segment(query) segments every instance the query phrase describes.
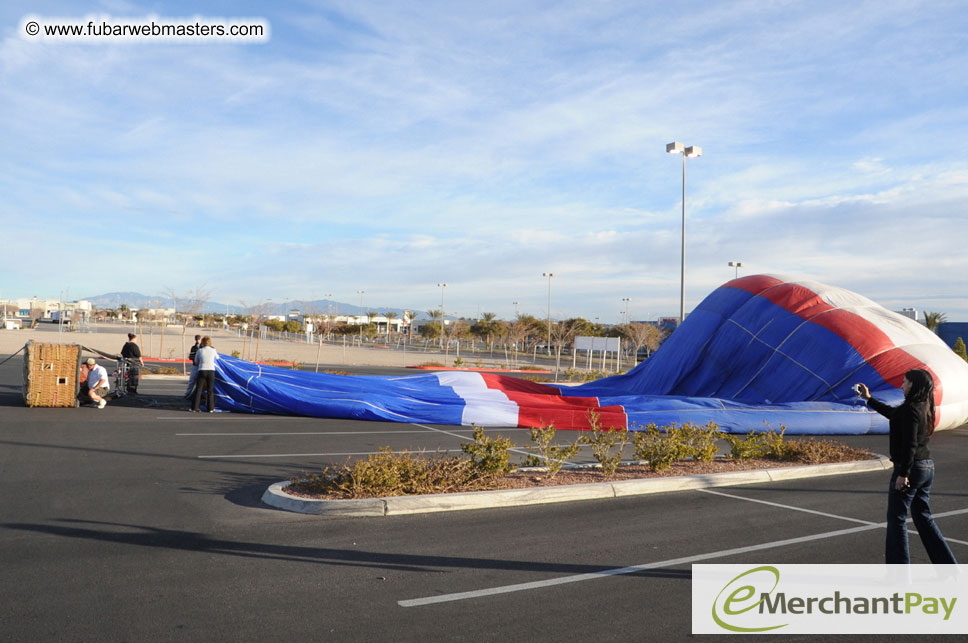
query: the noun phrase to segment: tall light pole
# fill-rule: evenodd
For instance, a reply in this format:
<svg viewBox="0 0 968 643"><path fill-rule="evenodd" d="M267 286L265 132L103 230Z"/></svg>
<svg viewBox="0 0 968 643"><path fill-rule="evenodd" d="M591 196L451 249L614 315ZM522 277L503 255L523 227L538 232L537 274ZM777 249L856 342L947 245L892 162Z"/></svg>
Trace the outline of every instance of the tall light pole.
<svg viewBox="0 0 968 643"><path fill-rule="evenodd" d="M547 346L548 354L551 355L551 318L550 314L551 298L551 280L555 275L554 273L546 272L541 275L548 278L548 304L547 327Z"/></svg>
<svg viewBox="0 0 968 643"><path fill-rule="evenodd" d="M511 303L514 307L515 311L515 317L516 319L519 315L519 310L518 308L519 304L518 300Z"/></svg>
<svg viewBox="0 0 968 643"><path fill-rule="evenodd" d="M625 302L625 310L626 324L628 325L630 324L629 309L629 303L632 299L625 297L627 298L622 298L622 301Z"/></svg>
<svg viewBox="0 0 968 643"><path fill-rule="evenodd" d="M441 305L440 309L441 313L441 349L445 348L444 347L444 337L445 333L444 318L444 294L447 283L438 283L437 285L441 290Z"/></svg>
<svg viewBox="0 0 968 643"><path fill-rule="evenodd" d="M702 149L698 146L685 146L679 142L675 141L666 145L666 153L678 154L682 154L682 223L681 246L681 272L680 305L680 314L679 323L681 324L684 320L684 292L686 233L685 223L686 219L686 158L696 158L702 155Z"/></svg>
<svg viewBox="0 0 968 643"><path fill-rule="evenodd" d="M728 262L729 267L734 267L735 271L734 278L738 278L738 268L743 266L745 265L741 262L737 262L732 261Z"/></svg>
<svg viewBox="0 0 968 643"><path fill-rule="evenodd" d="M360 330L359 334L361 345L362 343L362 331L363 325L362 327L363 309L363 295L366 294L364 290L358 290L357 292L360 296L360 318L359 322Z"/></svg>

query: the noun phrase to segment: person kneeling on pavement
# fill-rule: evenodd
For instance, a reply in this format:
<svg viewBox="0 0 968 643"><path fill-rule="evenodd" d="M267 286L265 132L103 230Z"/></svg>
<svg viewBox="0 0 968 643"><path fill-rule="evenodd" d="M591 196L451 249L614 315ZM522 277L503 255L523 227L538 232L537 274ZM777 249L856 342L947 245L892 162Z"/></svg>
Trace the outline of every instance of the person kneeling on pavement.
<svg viewBox="0 0 968 643"><path fill-rule="evenodd" d="M83 401L89 400L97 405L98 409L103 409L107 403L105 397L109 391L109 383L107 371L104 367L97 364L95 358L88 358L85 363L87 367L87 372L86 381L82 383L81 388L80 396ZM82 368L82 375L85 370Z"/></svg>

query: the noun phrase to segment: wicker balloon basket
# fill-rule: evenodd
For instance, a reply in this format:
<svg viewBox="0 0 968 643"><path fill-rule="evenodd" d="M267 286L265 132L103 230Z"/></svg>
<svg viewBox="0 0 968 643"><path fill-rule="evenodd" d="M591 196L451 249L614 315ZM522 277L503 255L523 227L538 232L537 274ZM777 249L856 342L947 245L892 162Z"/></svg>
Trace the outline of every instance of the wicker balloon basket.
<svg viewBox="0 0 968 643"><path fill-rule="evenodd" d="M79 376L81 349L79 345L36 343L31 341L25 345L24 380L24 399L27 407L76 407L79 388Z"/></svg>

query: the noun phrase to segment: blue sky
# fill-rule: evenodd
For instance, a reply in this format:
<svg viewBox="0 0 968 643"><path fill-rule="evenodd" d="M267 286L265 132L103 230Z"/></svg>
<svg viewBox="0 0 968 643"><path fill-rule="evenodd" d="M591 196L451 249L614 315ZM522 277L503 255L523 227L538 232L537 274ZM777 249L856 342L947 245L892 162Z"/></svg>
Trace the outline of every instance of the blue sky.
<svg viewBox="0 0 968 643"><path fill-rule="evenodd" d="M663 151L672 139L704 148L687 166L687 311L734 274L727 261L745 262L740 274L769 273L811 278L857 291L890 308L946 311L950 320L968 320L968 253L964 252L968 207L968 82L968 16L961 2L585 2L317 2L249 3L7 2L0 10L0 297L81 297L128 289L150 295L205 287L224 304L320 298L356 303L363 288L366 306L429 309L440 304L439 282L446 282L446 312L474 316L481 311L547 313L547 271L552 271L552 315L618 322L628 296L632 319L679 314L681 160ZM33 41L20 34L25 16L82 18L90 13L122 18L257 17L270 23L272 35L265 44L74 43Z"/></svg>

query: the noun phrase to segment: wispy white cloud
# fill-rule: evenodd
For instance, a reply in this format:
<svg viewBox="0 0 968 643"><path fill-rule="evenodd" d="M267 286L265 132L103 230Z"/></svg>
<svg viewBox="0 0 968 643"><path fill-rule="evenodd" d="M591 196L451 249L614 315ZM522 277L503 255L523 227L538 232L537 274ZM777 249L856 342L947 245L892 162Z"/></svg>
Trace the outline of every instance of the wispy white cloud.
<svg viewBox="0 0 968 643"><path fill-rule="evenodd" d="M662 152L670 139L703 146L705 155L688 163L687 300L692 303L733 275L726 261L743 260L749 271L796 272L857 290L880 301L948 302L949 317L968 316L968 302L956 297L968 287L956 231L968 200L968 172L955 142L965 138L965 19L957 3L852 3L742 2L644 7L639 3L324 3L238 6L237 14L265 15L274 29L270 43L250 46L66 45L30 43L13 31L24 11L0 8L0 114L8 143L0 159L0 221L7 240L41 234L52 251L70 253L81 244L140 258L133 267L73 286L74 291L157 290L159 276L180 289L194 287L200 275L227 302L329 291L349 302L364 287L371 305L432 307L438 281L447 280L453 309L472 315L480 305L508 315L515 300L539 313L547 303L542 271L553 270L554 310L615 321L621 298L631 296L639 313L672 314L678 310L680 161ZM63 290L64 272L52 266L0 279L0 289ZM149 10L171 16L195 14L195 7L166 2ZM150 7L117 4L99 10L146 16ZM29 249L4 240L6 256L26 261ZM39 15L64 15L70 8L55 4L29 8Z"/></svg>

